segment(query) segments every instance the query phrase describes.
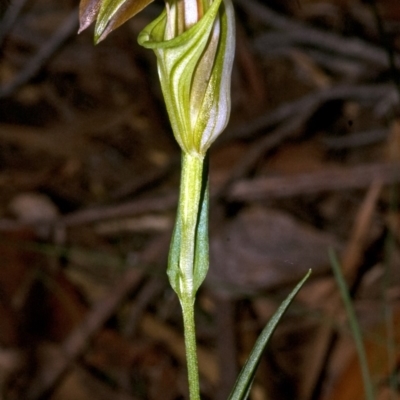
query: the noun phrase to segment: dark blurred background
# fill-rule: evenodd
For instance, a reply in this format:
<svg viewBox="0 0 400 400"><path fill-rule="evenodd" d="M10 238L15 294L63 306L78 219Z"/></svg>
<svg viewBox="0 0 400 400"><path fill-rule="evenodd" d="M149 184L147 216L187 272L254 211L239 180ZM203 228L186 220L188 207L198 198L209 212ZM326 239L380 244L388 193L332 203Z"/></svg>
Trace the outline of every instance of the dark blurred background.
<svg viewBox="0 0 400 400"><path fill-rule="evenodd" d="M378 400L399 399L400 333L400 230L399 226L400 138L399 102L400 78L400 3L396 0L296 0L276 1L236 0L237 48L232 84L232 114L230 124L210 151L211 205L210 235L211 255L210 272L196 302L202 399L225 400L259 333L284 298L310 267L314 273L280 324L261 361L250 399L255 400L361 400L365 398L358 360L348 321L327 254L329 249L336 251L355 307ZM167 252L176 209L181 155L172 135L159 87L154 53L137 45L137 34L162 11L163 2L156 1L97 46L93 46L93 27L78 35L78 0L4 0L0 2L0 330L0 399L103 400L188 399L180 306L166 279Z"/></svg>

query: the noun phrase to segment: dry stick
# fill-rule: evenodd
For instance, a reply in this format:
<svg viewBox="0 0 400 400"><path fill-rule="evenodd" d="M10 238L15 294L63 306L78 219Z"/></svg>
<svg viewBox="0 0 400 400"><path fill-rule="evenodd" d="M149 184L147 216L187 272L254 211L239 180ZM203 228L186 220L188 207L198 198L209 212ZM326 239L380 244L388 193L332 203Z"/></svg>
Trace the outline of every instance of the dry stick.
<svg viewBox="0 0 400 400"><path fill-rule="evenodd" d="M49 59L72 34L76 32L78 28L78 11L76 7L65 19L61 26L30 60L22 71L18 74L14 80L0 89L0 99L10 96L12 93L36 75Z"/></svg>
<svg viewBox="0 0 400 400"><path fill-rule="evenodd" d="M376 180L372 182L363 203L358 212L355 219L350 239L341 260L341 268L344 276L347 281L354 281L356 278L354 266L361 263L365 245L369 235L371 222L372 217L383 186L383 182L377 178Z"/></svg>
<svg viewBox="0 0 400 400"><path fill-rule="evenodd" d="M230 140L234 138L247 139L252 137L260 131L277 125L299 113L305 110L316 109L316 107L332 100L354 100L369 105L376 105L380 100L387 99L394 99L392 101L397 104L399 102L394 84L348 85L343 84L311 93L295 101L286 103L278 107L270 113L266 114L240 125L236 128L230 128L226 135L222 135L220 142Z"/></svg>
<svg viewBox="0 0 400 400"><path fill-rule="evenodd" d="M387 60L384 58L386 53L384 49L370 45L374 51L364 54L358 49L361 43L360 39L347 38L338 36L331 40L318 36L310 36L310 33L302 30L292 32L286 30L283 35L274 35L270 33L263 34L256 38L254 42L255 49L261 54L268 54L282 48L301 46L308 46L321 49L330 55L334 59L338 57L343 60L347 58L351 61L366 64L371 68L371 64L376 69L384 69L388 68ZM327 36L331 39L332 33L327 33L323 31L318 31ZM350 40L350 52L348 47L343 44ZM351 52L351 49L355 49L354 53ZM318 55L318 52L314 52L314 55Z"/></svg>
<svg viewBox="0 0 400 400"><path fill-rule="evenodd" d="M93 223L107 219L118 218L140 214L148 212L158 212L168 210L176 206L178 195L175 193L167 193L169 194L148 198L142 198L134 201L126 202L121 204L94 208L78 211L67 215L63 217L57 222L68 227Z"/></svg>
<svg viewBox="0 0 400 400"><path fill-rule="evenodd" d="M316 49L303 46L304 47L296 46L296 43L292 43L286 39L286 32L271 32L273 33L263 34L261 44L256 38L254 47L256 52L262 57L268 58L277 57L293 58L295 52L299 52L310 59L320 67L353 81L360 81L362 77L371 75L371 65L364 62L364 60L350 59L337 54L333 55L323 49ZM375 70L380 69L375 67Z"/></svg>
<svg viewBox="0 0 400 400"><path fill-rule="evenodd" d="M262 22L277 29L287 32L292 38L292 40L298 40L316 47L320 47L328 51L337 53L350 58L356 58L374 64L383 68L389 67L386 50L357 38L349 38L340 36L336 34L308 26L303 23L287 17L274 11L263 5L253 0L235 0L239 5L245 9L248 14ZM396 53L395 58L396 64L400 64L400 55Z"/></svg>
<svg viewBox="0 0 400 400"><path fill-rule="evenodd" d="M22 9L27 2L27 0L14 0L10 5L7 10L2 20L0 20L0 46L8 33L12 28L20 13Z"/></svg>
<svg viewBox="0 0 400 400"><path fill-rule="evenodd" d="M301 52L305 54L321 67L328 70L352 80L359 81L362 76L371 76L371 65L363 62L363 61L345 58L338 55L333 56L329 52L325 52L323 49L319 50L315 50L311 48L301 48ZM286 55L290 52L293 53L293 48L286 48ZM280 50L284 53L285 49ZM277 53L280 51L277 48Z"/></svg>
<svg viewBox="0 0 400 400"><path fill-rule="evenodd" d="M246 175L259 159L268 151L276 147L283 141L289 137L294 136L324 102L336 99L355 99L362 102L376 103L379 99L392 93L395 94L395 89L392 85L383 85L337 86L312 93L292 102L286 103L282 105L267 115L256 118L236 128L231 128L226 136L230 140L233 138L249 138L259 131L281 123L276 129L252 145L242 158L233 168L229 177L222 187L213 195L218 198L222 197L227 193L234 182ZM227 140L224 135L219 143Z"/></svg>
<svg viewBox="0 0 400 400"><path fill-rule="evenodd" d="M342 264L343 272L349 286L353 285L362 257L369 234L369 228L382 188L382 182L377 179L372 182L356 216L347 246L342 257ZM332 338L333 332L332 327L328 324L321 324L317 332L313 350L313 356L306 368L307 372L304 376L301 388L301 394L300 398L312 398L312 393L315 389L321 373L324 373L324 366L328 357L328 353ZM323 290L318 292L318 299L313 298L313 304L327 304L326 309L324 310L326 317L333 320L342 306L340 295L337 290L337 284L333 281L329 281L327 286Z"/></svg>
<svg viewBox="0 0 400 400"><path fill-rule="evenodd" d="M390 132L388 128L378 128L364 131L360 131L348 134L349 135L338 137L325 137L320 141L329 149L337 150L344 149L349 149L362 147L377 143L382 142L388 139Z"/></svg>
<svg viewBox="0 0 400 400"><path fill-rule="evenodd" d="M46 364L38 373L27 392L24 398L27 400L38 400L51 391L64 374L75 360L83 353L92 337L96 334L113 313L121 302L134 287L138 285L142 278L142 273L136 268L130 268L104 299L100 300L92 309L84 320L68 337L61 346L61 350L64 357L60 357L55 360L53 364Z"/></svg>
<svg viewBox="0 0 400 400"><path fill-rule="evenodd" d="M176 206L178 196L175 192L153 197L143 198L125 203L76 211L61 217L55 221L43 223L39 222L29 223L31 222L17 221L13 219L5 218L0 219L0 231L17 231L26 228L33 228L52 225L56 229L62 229L77 226L96 223L105 220L115 218L120 218L153 212L160 212L170 210Z"/></svg>
<svg viewBox="0 0 400 400"><path fill-rule="evenodd" d="M276 122L276 115L284 121L280 126L251 145L244 155L233 167L226 182L213 194L217 199L223 197L228 193L236 181L248 174L262 156L267 152L275 148L288 138L296 135L303 126L316 111L320 105L320 98L317 94L311 96L307 96L301 99L292 103L288 103L280 107L265 118L261 117L251 126L247 125L239 128L235 131L231 130L228 137L242 136L246 131L246 135L253 133L261 127L266 128L265 122L268 125ZM294 109L297 110L293 115Z"/></svg>
<svg viewBox="0 0 400 400"><path fill-rule="evenodd" d="M353 167L336 167L314 172L275 177L261 177L249 180L243 180L236 183L228 194L228 200L233 201L253 201L277 198L293 197L294 196L314 194L326 191L334 191L354 189L360 189L368 187L376 180L380 181L386 185L400 182L400 162L390 162L386 163L374 163L361 165L357 165Z"/></svg>
<svg viewBox="0 0 400 400"><path fill-rule="evenodd" d="M275 148L288 138L295 136L315 111L313 107L309 107L308 109L304 109L301 113L297 114L272 132L261 139L252 144L241 159L234 165L227 180L216 194L216 197L223 197L230 193L236 185L235 182L248 174L262 156L267 152Z"/></svg>
<svg viewBox="0 0 400 400"><path fill-rule="evenodd" d="M0 141L15 146L28 149L31 151L42 151L58 157L71 157L80 155L83 159L82 151L82 147L87 146L88 143L85 137L77 135L73 137L73 140L65 140L66 137L64 132L59 132L59 127L56 127L50 130L44 130L43 128L28 126L22 126L17 124L5 123L0 123ZM59 146L61 142L63 146Z"/></svg>

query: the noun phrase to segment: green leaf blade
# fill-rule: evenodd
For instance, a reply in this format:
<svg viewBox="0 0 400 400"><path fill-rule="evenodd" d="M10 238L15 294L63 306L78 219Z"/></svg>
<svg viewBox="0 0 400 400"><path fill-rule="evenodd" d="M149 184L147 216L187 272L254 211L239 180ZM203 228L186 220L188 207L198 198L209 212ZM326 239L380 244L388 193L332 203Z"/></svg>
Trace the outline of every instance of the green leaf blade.
<svg viewBox="0 0 400 400"><path fill-rule="evenodd" d="M244 400L248 397L261 356L268 342L276 328L280 320L290 305L297 294L303 286L311 274L311 270L310 269L304 277L296 286L288 296L281 304L266 326L261 333L256 342L250 355L240 373L229 398L229 400Z"/></svg>

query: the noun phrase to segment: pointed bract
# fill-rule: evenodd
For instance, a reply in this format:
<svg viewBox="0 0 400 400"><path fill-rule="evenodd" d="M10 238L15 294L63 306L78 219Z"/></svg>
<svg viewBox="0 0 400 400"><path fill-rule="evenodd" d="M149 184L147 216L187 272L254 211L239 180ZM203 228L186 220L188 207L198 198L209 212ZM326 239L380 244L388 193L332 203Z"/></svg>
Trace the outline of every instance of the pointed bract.
<svg viewBox="0 0 400 400"><path fill-rule="evenodd" d="M110 33L138 13L154 0L103 0L97 18L95 30L95 42L98 43L107 37L109 33Z"/></svg>
<svg viewBox="0 0 400 400"><path fill-rule="evenodd" d="M88 27L96 20L95 35L95 43L97 43L104 39L113 31L139 12L154 0L81 0L79 8L79 13L80 27L78 33L80 33Z"/></svg>
<svg viewBox="0 0 400 400"><path fill-rule="evenodd" d="M101 0L81 0L79 7L79 19L80 25L78 33L80 33L88 27L94 22L96 18L101 5Z"/></svg>

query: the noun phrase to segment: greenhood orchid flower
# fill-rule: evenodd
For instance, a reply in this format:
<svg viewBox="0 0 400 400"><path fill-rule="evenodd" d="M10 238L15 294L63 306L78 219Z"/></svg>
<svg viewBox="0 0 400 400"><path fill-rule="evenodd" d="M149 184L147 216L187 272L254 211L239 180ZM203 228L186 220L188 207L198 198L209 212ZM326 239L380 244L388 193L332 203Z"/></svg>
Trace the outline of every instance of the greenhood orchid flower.
<svg viewBox="0 0 400 400"><path fill-rule="evenodd" d="M188 154L204 156L211 144L226 127L230 113L230 98L231 74L235 48L235 29L233 8L231 0L166 0L166 7L163 13L140 34L139 43L145 47L153 49L157 56L160 81L175 138L184 152ZM95 20L95 43L100 42L111 32L152 2L154 0L80 0L80 32L87 28Z"/></svg>
<svg viewBox="0 0 400 400"><path fill-rule="evenodd" d="M231 75L235 46L235 31L233 7L230 0L216 0L212 1L202 0L178 1L169 0L163 13L140 34L139 43L145 47L153 49L157 55L159 76L170 120L175 137L181 148L187 154L204 156L211 144L226 127L230 113L230 97Z"/></svg>

